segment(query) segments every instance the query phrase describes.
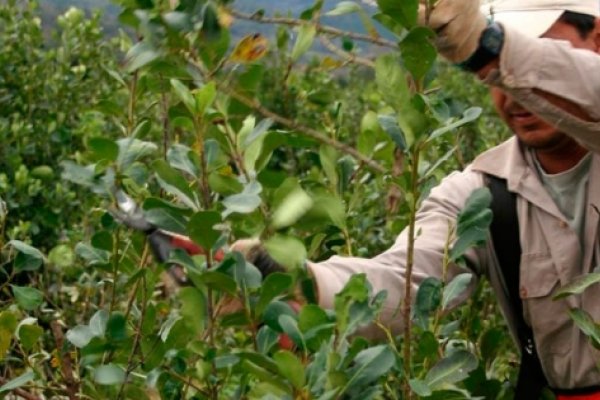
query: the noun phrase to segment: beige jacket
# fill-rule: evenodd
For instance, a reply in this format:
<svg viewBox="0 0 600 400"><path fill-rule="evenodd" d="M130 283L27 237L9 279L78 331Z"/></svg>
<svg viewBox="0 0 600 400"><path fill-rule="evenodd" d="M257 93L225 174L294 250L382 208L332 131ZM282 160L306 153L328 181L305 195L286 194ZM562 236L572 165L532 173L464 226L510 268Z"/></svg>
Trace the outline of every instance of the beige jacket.
<svg viewBox="0 0 600 400"><path fill-rule="evenodd" d="M600 155L594 153L589 180L585 228L585 241L582 252L579 239L541 184L529 154L514 138L480 155L465 171L452 173L433 190L418 212L418 229L421 233L416 242L413 282L413 294L424 279L430 276L441 278L443 251L449 224L453 224L472 191L484 185L483 172L507 179L509 190L517 193L517 209L520 226L522 251L520 291L524 306L524 318L533 328L536 345L546 375L551 386L566 389L600 384L600 352L595 350L567 314L569 308L582 307L600 322L600 285L593 286L582 295L553 302L552 295L560 286L569 283L578 275L589 272L600 263L600 246L598 233L600 202ZM596 119L600 119L600 56L588 51L576 51L566 43L542 39L528 39L508 30L501 60L501 69L489 75L489 82L501 86L534 112L555 123L595 152L600 153L600 124L586 123L566 114L532 92L535 88L564 97L578 104ZM321 263L308 263L317 283L319 299L322 306L333 308L334 294L339 292L352 274L365 272L375 291L387 290L388 296L382 318L398 333L402 328L402 320L398 307L402 300L404 291L407 231L400 234L392 248L371 259L335 257ZM507 302L507 293L492 246L488 245L468 253L468 267L478 276L487 276L495 290L500 305L515 338L515 317ZM450 278L462 272L454 265L450 270ZM367 333L376 336L378 329L372 326Z"/></svg>

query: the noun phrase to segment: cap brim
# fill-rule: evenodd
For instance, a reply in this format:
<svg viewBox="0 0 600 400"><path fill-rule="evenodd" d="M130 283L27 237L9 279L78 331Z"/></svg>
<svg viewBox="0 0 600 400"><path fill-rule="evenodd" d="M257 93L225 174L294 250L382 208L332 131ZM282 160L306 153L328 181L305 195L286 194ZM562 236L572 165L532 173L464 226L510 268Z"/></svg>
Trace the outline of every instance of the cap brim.
<svg viewBox="0 0 600 400"><path fill-rule="evenodd" d="M529 37L539 37L546 33L550 28L560 17L565 12L562 10L542 10L538 11L504 11L495 13L489 17L494 21L502 24L516 30Z"/></svg>

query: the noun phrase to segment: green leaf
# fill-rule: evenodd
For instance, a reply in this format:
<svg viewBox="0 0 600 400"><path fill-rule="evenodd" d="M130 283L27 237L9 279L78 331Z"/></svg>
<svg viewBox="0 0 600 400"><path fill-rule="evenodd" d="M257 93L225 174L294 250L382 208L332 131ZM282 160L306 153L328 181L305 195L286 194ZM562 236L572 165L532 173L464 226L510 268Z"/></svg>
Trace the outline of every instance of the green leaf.
<svg viewBox="0 0 600 400"><path fill-rule="evenodd" d="M323 15L328 16L336 16L348 14L357 12L363 9L358 4L352 1L342 1L337 4L335 8L328 12Z"/></svg>
<svg viewBox="0 0 600 400"><path fill-rule="evenodd" d="M106 328L106 333L108 338L113 341L118 341L123 340L127 338L127 322L125 317L121 312L116 312L109 316Z"/></svg>
<svg viewBox="0 0 600 400"><path fill-rule="evenodd" d="M468 109L463 113L463 117L459 120L454 122L450 121L444 126L433 131L427 140L427 142L431 142L444 134L448 132L453 131L460 127L477 119L482 114L482 109L478 107L473 107Z"/></svg>
<svg viewBox="0 0 600 400"><path fill-rule="evenodd" d="M337 169L338 153L336 149L328 145L322 145L319 152L320 160L323 170L327 178L333 187L338 186L339 179Z"/></svg>
<svg viewBox="0 0 600 400"><path fill-rule="evenodd" d="M35 379L35 373L31 370L28 369L26 372L15 378L9 381L0 387L0 393L9 392L13 390L21 387Z"/></svg>
<svg viewBox="0 0 600 400"><path fill-rule="evenodd" d="M591 316L585 311L581 309L569 309L569 314L575 323L579 328L591 341L595 348L600 348L600 327L596 324Z"/></svg>
<svg viewBox="0 0 600 400"><path fill-rule="evenodd" d="M417 320L424 329L426 326L426 322L430 314L434 312L440 305L442 298L442 282L438 279L434 277L427 278L421 283L417 292L414 308L415 316Z"/></svg>
<svg viewBox="0 0 600 400"><path fill-rule="evenodd" d="M278 317L278 322L283 332L288 335L291 340L301 349L307 348L305 342L303 335L298 326L298 323L295 317L287 314L283 314Z"/></svg>
<svg viewBox="0 0 600 400"><path fill-rule="evenodd" d="M553 300L558 300L569 296L583 293L587 288L599 282L600 282L600 273L589 273L578 277L573 281L557 290L553 297Z"/></svg>
<svg viewBox="0 0 600 400"><path fill-rule="evenodd" d="M491 193L487 187L475 189L467 200L463 210L459 213L457 230L458 238L451 250L450 255L450 259L454 261L458 260L471 247L485 243L488 238L489 227L493 219L493 215L489 207L491 203Z"/></svg>
<svg viewBox="0 0 600 400"><path fill-rule="evenodd" d="M407 150L407 145L406 140L395 116L387 115L378 115L378 121L381 128L384 132L388 134L398 148L403 151Z"/></svg>
<svg viewBox="0 0 600 400"><path fill-rule="evenodd" d="M126 377L125 372L123 369L113 364L108 364L106 365L102 365L96 368L94 372L94 381L101 385L111 385L122 384L125 380Z"/></svg>
<svg viewBox="0 0 600 400"><path fill-rule="evenodd" d="M186 325L194 335L198 335L204 330L206 314L206 300L202 292L195 288L191 287L186 287L179 290L178 295L180 301L182 305L180 311L182 317Z"/></svg>
<svg viewBox="0 0 600 400"><path fill-rule="evenodd" d="M286 303L282 301L272 301L266 308L263 314L262 319L265 324L275 331L281 333L283 332L283 328L280 324L279 318L283 315L287 315L293 317L295 314L294 310Z"/></svg>
<svg viewBox="0 0 600 400"><path fill-rule="evenodd" d="M119 153L119 147L116 142L110 139L100 137L91 138L88 142L88 146L93 153L96 160L103 160L116 161L118 157Z"/></svg>
<svg viewBox="0 0 600 400"><path fill-rule="evenodd" d="M283 350L274 354L273 358L277 365L279 371L281 375L291 382L291 383L296 389L300 389L305 385L306 377L304 367L300 360L291 352Z"/></svg>
<svg viewBox="0 0 600 400"><path fill-rule="evenodd" d="M201 274L201 277L198 279L208 287L219 290L228 294L235 295L237 290L237 285L234 279L227 275L220 272L212 271L207 271Z"/></svg>
<svg viewBox="0 0 600 400"><path fill-rule="evenodd" d="M306 332L319 326L325 324L329 323L329 319L326 312L318 306L313 304L309 304L302 307L299 316L299 326L302 332Z"/></svg>
<svg viewBox="0 0 600 400"><path fill-rule="evenodd" d="M264 137L264 136L272 126L274 122L271 118L264 119L257 125L247 134L242 135L240 132L240 139L242 142L242 149L247 149L251 144Z"/></svg>
<svg viewBox="0 0 600 400"><path fill-rule="evenodd" d="M229 196L224 199L222 203L227 209L222 213L224 218L233 213L249 214L257 209L262 203L261 197L259 196L262 191L262 186L255 180L244 186L244 190L239 194Z"/></svg>
<svg viewBox="0 0 600 400"><path fill-rule="evenodd" d="M181 174L170 166L163 160L157 160L152 163L152 167L158 176L158 182L163 189L169 193L175 196L184 204L193 210L199 210L199 206L197 197Z"/></svg>
<svg viewBox="0 0 600 400"><path fill-rule="evenodd" d="M293 283L293 279L291 275L277 272L266 276L262 285L259 300L255 307L256 313L260 317L268 304L274 299L289 289L290 289Z"/></svg>
<svg viewBox="0 0 600 400"><path fill-rule="evenodd" d="M467 288L473 279L473 275L469 273L465 273L457 276L444 288L442 302L442 309L446 310L453 300L457 299Z"/></svg>
<svg viewBox="0 0 600 400"><path fill-rule="evenodd" d="M377 3L382 13L387 15L405 28L410 29L417 23L419 0L404 0L400 1L394 0L377 0Z"/></svg>
<svg viewBox="0 0 600 400"><path fill-rule="evenodd" d="M187 234L192 240L207 251L213 248L221 236L221 232L214 229L215 226L222 223L221 215L217 212L211 211L202 211L193 215L187 226Z"/></svg>
<svg viewBox="0 0 600 400"><path fill-rule="evenodd" d="M470 372L477 368L478 362L477 357L465 350L459 350L454 352L449 356L438 362L427 374L425 380L426 384L434 391L445 387L445 386L459 382L467 378Z"/></svg>
<svg viewBox="0 0 600 400"><path fill-rule="evenodd" d="M60 244L55 247L50 251L48 255L48 259L49 263L59 268L67 268L73 266L75 262L75 253L69 245L64 244Z"/></svg>
<svg viewBox="0 0 600 400"><path fill-rule="evenodd" d="M25 350L32 350L39 339L43 335L44 331L40 326L31 324L26 324L20 326L17 332L17 336L20 340L21 344Z"/></svg>
<svg viewBox="0 0 600 400"><path fill-rule="evenodd" d="M425 397L429 396L433 393L432 392L430 388L427 384L427 383L419 379L410 379L409 384L414 393L421 397Z"/></svg>
<svg viewBox="0 0 600 400"><path fill-rule="evenodd" d="M405 66L416 80L421 80L433 66L437 56L437 52L430 39L436 36L434 32L425 27L416 27L409 32L400 43L400 48Z"/></svg>
<svg viewBox="0 0 600 400"><path fill-rule="evenodd" d="M12 240L7 243L15 248L18 252L14 262L14 266L16 271L35 271L39 269L43 264L44 258L43 254L35 248L23 242L16 240Z"/></svg>
<svg viewBox="0 0 600 400"><path fill-rule="evenodd" d="M204 115L209 107L212 105L216 98L217 94L217 89L216 84L213 80L194 92L195 99L196 111L198 115Z"/></svg>
<svg viewBox="0 0 600 400"><path fill-rule="evenodd" d="M122 170L125 169L136 161L144 157L154 154L158 149L157 145L151 142L144 141L137 139L133 137L116 140L119 147L119 155L117 161L117 163ZM140 130L146 130L150 128L150 124L147 120L143 120L138 125L132 136L135 136Z"/></svg>
<svg viewBox="0 0 600 400"><path fill-rule="evenodd" d="M21 287L13 285L10 285L18 305L23 309L27 311L32 311L38 308L43 302L43 293L37 289L30 287Z"/></svg>
<svg viewBox="0 0 600 400"><path fill-rule="evenodd" d="M75 248L75 253L80 257L88 261L89 265L104 265L109 263L110 259L110 252L105 250L99 249L88 244L84 243L78 243Z"/></svg>
<svg viewBox="0 0 600 400"><path fill-rule="evenodd" d="M94 333L88 326L84 325L77 325L77 326L67 331L66 336L67 340L72 343L75 347L80 348L84 347L95 337Z"/></svg>
<svg viewBox="0 0 600 400"><path fill-rule="evenodd" d="M149 43L145 41L138 43L131 48L126 55L125 58L126 61L125 66L126 71L130 73L135 71L145 66L154 61L161 56L160 52L156 49Z"/></svg>
<svg viewBox="0 0 600 400"><path fill-rule="evenodd" d="M316 34L316 27L312 24L306 23L299 28L298 35L291 54L291 58L293 62L297 61L311 48L315 38Z"/></svg>
<svg viewBox="0 0 600 400"><path fill-rule="evenodd" d="M395 352L387 345L381 345L369 348L362 351L356 356L353 363L354 367L350 369L349 374L350 378L342 393L353 391L366 386L383 377L396 363Z"/></svg>
<svg viewBox="0 0 600 400"><path fill-rule="evenodd" d="M172 167L180 170L185 172L191 176L195 177L199 175L199 168L198 164L197 159L194 158L194 154L192 150L188 147L180 144L175 144L168 150L167 155L167 160Z"/></svg>
<svg viewBox="0 0 600 400"><path fill-rule="evenodd" d="M280 264L289 269L294 270L292 269L302 268L306 260L307 253L303 243L297 238L292 236L274 235L263 244L271 257Z"/></svg>
<svg viewBox="0 0 600 400"><path fill-rule="evenodd" d="M182 102L187 109L192 115L196 115L196 101L193 95L189 89L180 81L176 79L171 79L170 82L171 86L174 90L174 91L177 96Z"/></svg>
<svg viewBox="0 0 600 400"><path fill-rule="evenodd" d="M278 207L273 214L272 223L273 228L278 229L290 226L296 222L309 210L310 210L314 203L313 199L301 188L298 187L287 196Z"/></svg>
<svg viewBox="0 0 600 400"><path fill-rule="evenodd" d="M89 328L92 334L96 337L104 337L106 331L107 325L109 318L109 313L105 310L102 309L97 311L90 320L89 324Z"/></svg>

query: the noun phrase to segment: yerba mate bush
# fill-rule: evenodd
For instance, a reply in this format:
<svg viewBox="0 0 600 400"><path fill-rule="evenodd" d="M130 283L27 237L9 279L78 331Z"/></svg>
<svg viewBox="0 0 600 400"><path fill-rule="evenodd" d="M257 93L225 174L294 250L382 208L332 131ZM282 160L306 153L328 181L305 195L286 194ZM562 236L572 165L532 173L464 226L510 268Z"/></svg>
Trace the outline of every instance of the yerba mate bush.
<svg viewBox="0 0 600 400"><path fill-rule="evenodd" d="M250 15L237 10L235 2L122 0L120 20L129 31L116 40L125 54L97 55L85 63L85 73L104 79L74 81L71 88L57 91L79 100L62 103L57 112L72 116L77 140L69 146L49 143L60 172L51 166L54 185L44 192L50 200L60 200L56 213L69 226L46 243L14 226L24 186L6 184L0 193L9 205L0 215L3 279L0 331L3 376L0 390L26 398L163 399L245 399L508 398L514 353L497 354L511 344L485 284L466 306L450 313L449 306L475 278L466 272L450 282L428 279L420 288L413 307L407 300L398 305L398 318L405 318L406 330L392 334L378 318L385 293L374 293L363 275L356 275L337 297L333 311L318 307L303 267L305 259L319 261L334 254L368 256L385 249L402 229L408 228L414 244L416 211L430 188L452 169L463 167L473 155L494 142L498 123L469 105L471 93L453 95L457 77L438 65L429 30L416 26L417 1L380 0L377 14L357 3L343 2L326 7L319 0L298 16L272 16L261 9ZM160 228L188 236L209 252L202 257L174 250L168 263L183 266L188 284L176 288L165 273L167 266L155 261L145 235L122 226L112 215L119 189L139 203L147 220ZM440 269L460 260L466 249L484 242L489 218L489 192L475 192L455 226L448 226L448 254ZM245 237L261 237L269 253L289 271L262 277L258 269L228 249L228 244ZM347 14L359 15L366 33L341 31L322 23L322 16L335 17ZM35 24L35 9L19 11L23 6L10 1L1 11L7 18L7 31L25 21ZM241 20L278 26L274 38L251 32L241 37L232 34ZM11 119L2 116L3 135L42 146L47 139L5 128ZM380 325L385 341L369 341L359 335L359 328L372 323ZM308 302L298 311L286 302L302 291ZM72 9L60 21L77 18L77 25L94 24ZM1 89L26 97L28 88L11 88L3 80ZM35 43L20 39L30 51L40 52L39 37ZM233 313L223 312L234 300L243 306ZM11 118L27 119L27 109L14 111ZM46 125L59 118L54 114L42 117ZM365 43L380 56L367 57ZM492 139L478 131L493 128ZM58 196L63 185L73 194ZM437 78L438 68L444 69L444 82ZM95 41L78 36L88 47Z"/></svg>

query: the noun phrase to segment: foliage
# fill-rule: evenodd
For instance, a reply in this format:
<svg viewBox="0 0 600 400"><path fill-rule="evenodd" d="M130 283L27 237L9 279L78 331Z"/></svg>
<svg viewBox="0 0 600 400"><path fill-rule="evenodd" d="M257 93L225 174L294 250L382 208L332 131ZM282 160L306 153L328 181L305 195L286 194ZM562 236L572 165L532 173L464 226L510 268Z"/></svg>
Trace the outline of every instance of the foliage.
<svg viewBox="0 0 600 400"><path fill-rule="evenodd" d="M465 273L450 281L430 279L415 293L416 303L404 302L407 330L397 337L378 319L386 293L374 293L363 275L354 276L337 296L332 311L317 306L302 266L306 259L319 260L334 254L368 256L387 247L403 228L415 239L415 214L428 189L450 170L462 166L494 140L476 130L498 122L474 122L483 110L466 106L452 89L458 78L436 63L428 32L415 26L416 1L379 3L382 12L375 17L401 45L378 36L359 5L341 4L331 16L358 12L369 34L334 36L319 23L323 2L317 1L297 19L262 21L279 25L275 40L252 34L233 44L231 37L232 4L209 0L167 1L121 0L121 21L137 34L118 38L125 55L113 54L115 43L102 41L95 16L90 21L75 9L60 17L54 46L44 44L32 1L26 7L10 2L0 10L4 22L0 101L7 105L0 115L0 133L4 142L0 194L8 205L8 215L0 214L0 232L4 232L1 262L7 277L1 286L0 349L5 377L0 391L22 390L41 396L103 398L290 398L305 399L455 397L505 398L511 394L506 380L515 354L497 354L509 341L485 285L465 308L449 311L474 277ZM163 265L153 260L145 234L122 227L113 215L120 189L138 202L145 217L159 228L189 236L208 251L195 257L181 251L172 252L169 260L185 269L188 285L174 290ZM475 192L448 235L448 253L441 270L460 260L467 248L482 242L489 219L489 192ZM263 278L257 268L225 245L249 235L262 238L269 253L289 270ZM375 42L387 51L373 60L361 57L355 41ZM388 337L385 342L371 342L359 335L367 324L379 324ZM329 56L312 57L307 53L317 39L334 48ZM287 302L299 291L301 287L308 303L298 311ZM40 209L61 217L48 224ZM235 303L235 312L223 311Z"/></svg>

